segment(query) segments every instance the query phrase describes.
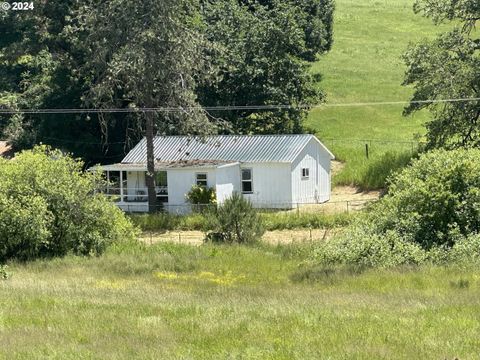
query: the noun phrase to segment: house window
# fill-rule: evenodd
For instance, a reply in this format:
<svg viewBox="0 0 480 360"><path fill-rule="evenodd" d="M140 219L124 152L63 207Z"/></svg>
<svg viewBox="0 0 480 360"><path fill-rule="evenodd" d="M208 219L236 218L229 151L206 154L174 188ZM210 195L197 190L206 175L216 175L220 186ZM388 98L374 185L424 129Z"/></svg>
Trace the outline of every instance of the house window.
<svg viewBox="0 0 480 360"><path fill-rule="evenodd" d="M309 177L309 168L302 168L302 179L308 179Z"/></svg>
<svg viewBox="0 0 480 360"><path fill-rule="evenodd" d="M167 179L167 173L166 171L162 171L160 172L155 172L155 183L157 187L166 187L168 186Z"/></svg>
<svg viewBox="0 0 480 360"><path fill-rule="evenodd" d="M242 169L241 177L242 187L242 193L251 193L253 192L253 188L252 171L251 169Z"/></svg>
<svg viewBox="0 0 480 360"><path fill-rule="evenodd" d="M196 185L198 186L207 187L207 174L205 173L197 173L196 176Z"/></svg>

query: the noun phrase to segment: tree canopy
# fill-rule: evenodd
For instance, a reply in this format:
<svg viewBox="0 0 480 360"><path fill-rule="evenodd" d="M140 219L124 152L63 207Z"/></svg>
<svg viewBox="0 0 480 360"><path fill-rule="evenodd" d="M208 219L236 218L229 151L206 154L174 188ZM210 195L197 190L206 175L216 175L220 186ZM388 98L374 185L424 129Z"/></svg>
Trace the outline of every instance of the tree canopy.
<svg viewBox="0 0 480 360"><path fill-rule="evenodd" d="M109 0L100 5L92 0L74 1L38 2L32 12L0 12L0 108L13 110L25 108L137 108L151 106L165 106L186 109L192 106L293 104L293 108L286 111L261 111L212 113L180 111L173 113L155 114L159 131L166 134L215 130L207 126L206 119L225 120L224 132L265 133L301 131L306 111L295 105L317 102L323 95L314 84L317 79L310 75L308 63L329 50L332 43L333 0L283 1L210 0L148 1L137 3ZM113 161L120 158L144 131L141 114L18 114L12 116L2 115L0 119L0 132L9 138L17 148L28 148L39 141L71 151L91 162Z"/></svg>
<svg viewBox="0 0 480 360"><path fill-rule="evenodd" d="M242 105L252 106L281 104L292 105L290 109L221 111L215 115L228 121L233 131L241 133L297 133L302 131L302 122L309 110L298 105L317 104L325 96L316 85L316 78L310 74L308 61L314 61L317 55L329 51L332 41L332 27L333 1L318 0L302 1L279 1L273 0L256 2L231 0L216 2L204 2L203 13L208 31L206 36L216 47L211 59L218 69L216 78L199 86L199 94L202 104L209 106Z"/></svg>
<svg viewBox="0 0 480 360"><path fill-rule="evenodd" d="M433 120L427 124L427 131L428 144L430 148L441 147L451 148L462 147L480 147L480 101L458 101L446 103L423 102L434 100L480 98L480 40L475 27L480 18L480 3L476 0L416 0L414 11L432 19L437 24L449 21L453 24L453 29L449 32L442 34L432 41L423 41L410 47L404 57L408 67L404 81L404 85L413 85L415 89L411 104L405 110L405 115L427 107L433 113Z"/></svg>

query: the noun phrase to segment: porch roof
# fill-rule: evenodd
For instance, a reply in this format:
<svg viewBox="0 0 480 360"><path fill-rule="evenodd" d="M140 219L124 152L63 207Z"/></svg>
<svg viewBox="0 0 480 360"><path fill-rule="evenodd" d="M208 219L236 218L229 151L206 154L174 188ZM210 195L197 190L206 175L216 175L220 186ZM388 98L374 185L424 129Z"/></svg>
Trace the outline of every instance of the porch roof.
<svg viewBox="0 0 480 360"><path fill-rule="evenodd" d="M202 168L216 168L221 166L228 165L239 164L239 162L231 161L202 160L201 160L179 160L181 161L167 162L155 162L155 170L159 171L171 169L177 169L182 168L186 169L193 168L191 169ZM101 165L93 167L89 170L114 171L147 171L147 165L140 163L116 163L118 164L106 165Z"/></svg>

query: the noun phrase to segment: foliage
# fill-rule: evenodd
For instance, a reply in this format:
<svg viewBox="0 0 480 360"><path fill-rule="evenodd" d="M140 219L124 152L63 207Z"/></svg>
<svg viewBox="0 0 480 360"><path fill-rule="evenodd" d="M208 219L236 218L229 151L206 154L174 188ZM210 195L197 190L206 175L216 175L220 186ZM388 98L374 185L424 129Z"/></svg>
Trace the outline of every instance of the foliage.
<svg viewBox="0 0 480 360"><path fill-rule="evenodd" d="M0 265L0 279L4 280L8 280L11 276L11 275L8 271L8 266L6 265Z"/></svg>
<svg viewBox="0 0 480 360"><path fill-rule="evenodd" d="M450 247L455 243L458 237L463 237L480 231L480 179L478 175L480 171L480 149L450 151L440 150L427 153L395 177L388 189L388 195L372 210L372 220L380 233L392 230L425 248L444 245Z"/></svg>
<svg viewBox="0 0 480 360"><path fill-rule="evenodd" d="M214 229L211 223L207 221L207 213L194 213L186 215L179 215L166 212L161 213L151 214L133 214L129 216L133 224L134 224L142 230L152 232L159 232L171 230L187 230L192 231L196 230L207 231Z"/></svg>
<svg viewBox="0 0 480 360"><path fill-rule="evenodd" d="M306 61L313 61L318 54L328 51L332 42L333 0L286 1L271 0L256 4L245 1L175 0L137 2L110 0L102 3L102 8L93 0L79 1L68 0L60 2L41 1L35 4L35 10L26 12L4 11L0 12L0 108L15 110L22 108L117 108L133 110L140 107L176 107L184 111L155 113L158 131L163 134L203 134L217 130L207 119L208 114L198 110L198 97L203 105L217 105L216 95L220 105L267 105L278 102L297 104L307 102L316 94ZM144 113L134 111L130 113L101 114L17 114L0 116L0 134L7 136L17 150L30 147L40 142L70 151L91 163L119 160L125 152L142 134ZM211 114L210 120L227 119L237 130L244 129L261 132L282 132L281 124L287 124L286 131L298 130L304 110L296 109L285 115L274 112L245 113Z"/></svg>
<svg viewBox="0 0 480 360"><path fill-rule="evenodd" d="M22 152L10 161L0 161L0 261L13 258L28 260L40 257L62 256L70 252L81 255L101 254L108 245L123 238L131 239L135 237L135 232L130 222L126 220L122 212L102 195L93 193L101 180L100 174L82 173L83 163L46 146L38 146L34 150Z"/></svg>
<svg viewBox="0 0 480 360"><path fill-rule="evenodd" d="M354 220L355 216L356 215L344 213L336 214L312 213L304 212L299 213L289 212L284 212L262 213L259 214L263 222L265 229L270 231L277 230L302 229L328 229L347 226L349 224Z"/></svg>
<svg viewBox="0 0 480 360"><path fill-rule="evenodd" d="M244 198L241 194L233 193L232 196L225 200L218 208L216 215L216 224L213 232L216 233L219 240L229 243L253 243L259 240L265 231L261 219L249 200Z"/></svg>
<svg viewBox="0 0 480 360"><path fill-rule="evenodd" d="M288 1L272 0L258 2L231 0L204 1L202 14L205 20L207 32L206 36L213 45L213 50L209 54L210 60L217 68L216 76L202 83L198 90L199 97L203 106L266 106L274 104L287 104L293 107L288 109L238 110L232 111L211 112L211 114L227 121L232 131L243 133L297 133L302 131L302 122L306 115L308 109L300 107L301 104L316 104L323 98L323 94L314 86L314 78L309 72L309 61L314 61L317 55L329 51L332 41L332 28L333 0Z"/></svg>
<svg viewBox="0 0 480 360"><path fill-rule="evenodd" d="M411 87L401 86L406 68L401 58L409 43L435 39L436 34L449 29L446 24L433 26L430 20L415 15L412 9L414 0L392 0L388 1L366 0L353 1L349 0L335 0L334 44L330 52L312 65L311 74L323 74L319 86L325 91L329 103L359 103L384 101L389 102L408 101L414 92ZM369 168L376 166L376 159L380 159L385 152L396 153L399 157L416 151L416 144L410 143L416 133L422 135L421 142L425 131L425 123L432 118L427 110L418 111L407 117L402 116L403 104L385 106L323 107L311 109L305 124L345 165L332 176L333 184L359 186L365 189L373 188L369 180L365 176ZM370 160L365 157L365 140L370 140Z"/></svg>
<svg viewBox="0 0 480 360"><path fill-rule="evenodd" d="M196 231L202 231L206 232L215 230L216 226L215 211L212 207L209 211L205 211L201 213L194 213L186 215L179 215L166 212L154 214L131 214L129 217L133 224L138 227L143 231L154 232L159 232L175 230ZM269 231L280 230L303 229L329 229L347 226L353 222L356 216L352 214L335 214L311 213L302 212L298 214L290 212L259 212L258 215L262 222L265 229Z"/></svg>
<svg viewBox="0 0 480 360"><path fill-rule="evenodd" d="M14 110L22 108L81 108L85 106L81 96L90 88L92 77L79 71L89 60L89 55L81 51L68 30L71 26L72 14L82 6L81 2L68 0L59 2L40 1L35 3L35 11L0 11L0 58L0 108ZM121 158L124 151L125 132L134 127L123 114L117 114L116 120L108 123L109 140L103 137L98 114L41 114L17 114L10 116L0 115L0 137L7 136L17 150L31 147L40 142L68 150L76 155L81 155L88 161L98 163L106 156L113 160ZM102 142L109 142L106 147Z"/></svg>
<svg viewBox="0 0 480 360"><path fill-rule="evenodd" d="M216 204L216 193L214 188L208 187L203 186L193 185L190 191L186 194L186 198L189 203L195 205L209 205Z"/></svg>
<svg viewBox="0 0 480 360"><path fill-rule="evenodd" d="M362 190L386 189L387 184L387 179L392 175L410 163L412 159L416 157L418 152L417 147L412 144L381 144L374 142L369 148L369 159L366 158L364 143L358 142L352 142L352 144L333 145L331 148L336 150L336 159L342 162L342 168L339 173L334 175L333 181L334 185L340 185L355 186Z"/></svg>
<svg viewBox="0 0 480 360"><path fill-rule="evenodd" d="M467 260L479 257L478 237L480 228L480 150L438 150L425 154L393 178L386 196L371 206L368 213L359 219L338 238L320 247L315 256L320 263L328 264L341 263L365 266L394 266L404 264L417 264L428 260L437 263L448 262L448 259Z"/></svg>
<svg viewBox="0 0 480 360"><path fill-rule="evenodd" d="M415 11L433 19L436 24L450 21L455 24L453 30L443 34L433 41L423 41L410 48L404 56L408 68L403 85L414 85L415 91L411 104L405 110L406 114L425 108L430 109L433 115L433 120L427 124L429 148L442 147L450 148L480 146L480 101L466 101L443 103L424 102L432 100L476 98L480 98L480 42L474 28L480 17L480 9L476 1L466 0L416 0Z"/></svg>
<svg viewBox="0 0 480 360"><path fill-rule="evenodd" d="M159 113L154 114L158 131L163 134L182 133L204 133L212 129L202 112L189 110L197 104L194 91L196 79L204 76L209 70L202 56L205 44L202 38L197 10L198 4L193 0L178 1L174 0L133 2L126 0L113 0L104 2L100 8L95 0L86 1L75 15L68 33L79 46L81 51L89 56L81 71L87 76L92 77L92 83L85 98L86 102L96 107L150 108L161 107L182 107L184 111ZM142 116L133 115L135 119L143 120Z"/></svg>

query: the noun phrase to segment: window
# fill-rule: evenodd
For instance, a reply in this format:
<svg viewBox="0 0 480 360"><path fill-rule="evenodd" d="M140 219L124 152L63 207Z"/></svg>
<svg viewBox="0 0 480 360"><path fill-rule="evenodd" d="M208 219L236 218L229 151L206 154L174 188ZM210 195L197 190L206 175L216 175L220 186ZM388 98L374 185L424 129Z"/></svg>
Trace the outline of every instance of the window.
<svg viewBox="0 0 480 360"><path fill-rule="evenodd" d="M197 173L196 176L196 185L198 186L207 187L207 174L205 173Z"/></svg>
<svg viewBox="0 0 480 360"><path fill-rule="evenodd" d="M251 169L242 169L241 177L242 187L242 193L251 193L253 192L253 188L252 171Z"/></svg>
<svg viewBox="0 0 480 360"><path fill-rule="evenodd" d="M302 179L308 179L309 177L309 168L302 168Z"/></svg>
<svg viewBox="0 0 480 360"><path fill-rule="evenodd" d="M167 173L166 171L162 171L160 172L155 172L155 183L157 187L166 187L168 186L167 179Z"/></svg>

